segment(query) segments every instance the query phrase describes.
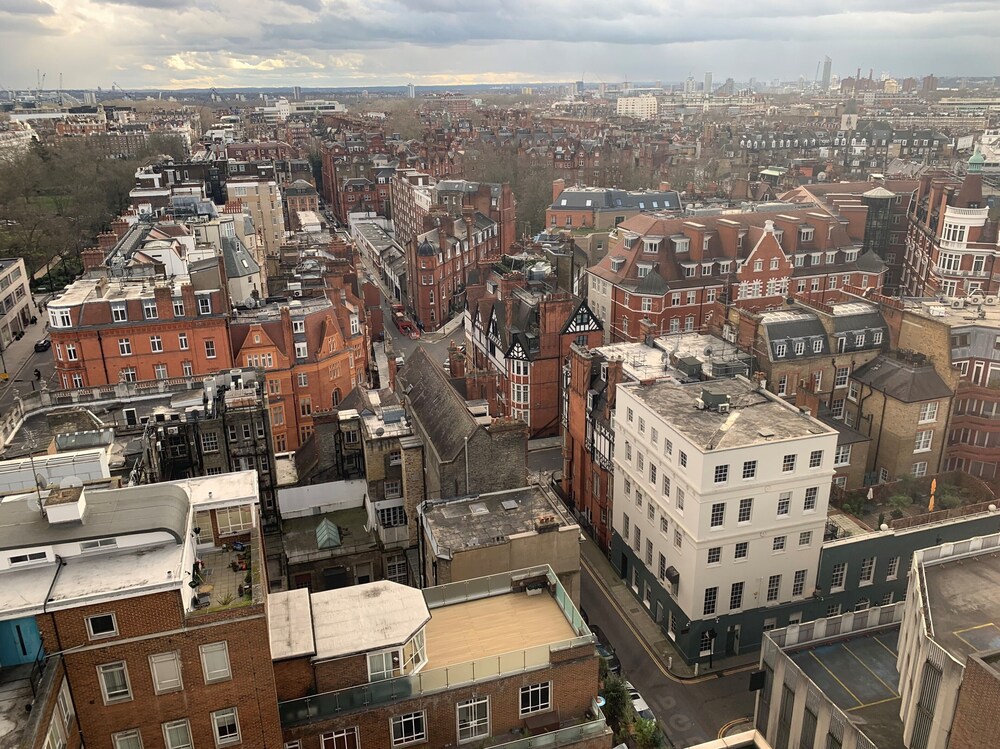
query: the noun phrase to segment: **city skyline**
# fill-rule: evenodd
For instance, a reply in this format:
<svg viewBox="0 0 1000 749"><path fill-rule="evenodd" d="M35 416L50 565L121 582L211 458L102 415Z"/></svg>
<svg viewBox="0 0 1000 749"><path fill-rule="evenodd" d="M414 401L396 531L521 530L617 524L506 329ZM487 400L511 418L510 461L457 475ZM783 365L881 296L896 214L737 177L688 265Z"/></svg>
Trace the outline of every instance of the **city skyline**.
<svg viewBox="0 0 1000 749"><path fill-rule="evenodd" d="M1000 63L1000 52L989 44L988 31L1000 25L1000 6L979 0L930 4L885 2L876 11L858 2L842 3L839 11L818 16L776 0L750 4L726 2L709 17L690 3L633 2L612 6L594 1L530 3L511 0L484 12L450 0L374 0L262 0L249 12L223 0L210 0L193 8L179 0L4 0L0 5L0 85L14 89L34 88L41 70L50 89L62 74L65 89L110 88L114 82L125 88L261 87L300 84L305 87L543 83L570 81L679 80L713 70L716 81L753 75L761 80L817 79L823 57L833 58L833 75L888 71L898 77L928 75L988 76ZM982 52L971 59L966 50L979 46ZM552 21L572 18L571 27Z"/></svg>

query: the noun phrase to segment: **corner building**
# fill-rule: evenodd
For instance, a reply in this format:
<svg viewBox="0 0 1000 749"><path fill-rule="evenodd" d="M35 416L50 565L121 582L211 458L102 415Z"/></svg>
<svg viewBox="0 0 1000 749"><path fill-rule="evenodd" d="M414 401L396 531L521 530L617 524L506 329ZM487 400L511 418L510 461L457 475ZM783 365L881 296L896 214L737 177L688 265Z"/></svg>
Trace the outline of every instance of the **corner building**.
<svg viewBox="0 0 1000 749"><path fill-rule="evenodd" d="M610 560L688 662L710 655L733 655L755 648L760 642L763 618L747 614L809 596L815 591L837 441L837 431L797 409L743 377L706 383L618 383L616 399L613 524Z"/></svg>

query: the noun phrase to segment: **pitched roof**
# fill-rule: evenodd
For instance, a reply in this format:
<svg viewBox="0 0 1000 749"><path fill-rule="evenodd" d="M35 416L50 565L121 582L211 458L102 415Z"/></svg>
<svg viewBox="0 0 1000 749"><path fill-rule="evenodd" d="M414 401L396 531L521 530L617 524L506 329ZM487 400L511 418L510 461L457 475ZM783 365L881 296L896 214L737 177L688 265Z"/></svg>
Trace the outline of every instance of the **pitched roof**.
<svg viewBox="0 0 1000 749"><path fill-rule="evenodd" d="M851 377L901 402L910 403L949 397L953 394L951 389L930 364L919 364L888 355L882 355L855 370Z"/></svg>
<svg viewBox="0 0 1000 749"><path fill-rule="evenodd" d="M447 462L455 459L463 448L467 439L475 434L478 425L462 399L450 384L441 366L432 360L423 348L418 348L409 358L399 372L398 379L411 418L417 422L430 441L438 456Z"/></svg>

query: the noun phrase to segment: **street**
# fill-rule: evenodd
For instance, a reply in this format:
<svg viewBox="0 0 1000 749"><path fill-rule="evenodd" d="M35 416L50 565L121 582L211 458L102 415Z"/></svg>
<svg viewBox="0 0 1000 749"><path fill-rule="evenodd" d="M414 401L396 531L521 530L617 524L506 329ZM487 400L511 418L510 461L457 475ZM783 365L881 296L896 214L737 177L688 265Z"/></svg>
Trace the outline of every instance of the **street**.
<svg viewBox="0 0 1000 749"><path fill-rule="evenodd" d="M581 569L581 602L591 622L601 628L610 640L622 665L623 674L641 693L653 711L670 744L677 749L716 739L721 728L731 721L751 715L754 707L754 695L748 691L748 669L726 676L709 676L691 683L680 682L666 672L665 668L645 650L644 645L628 625L621 611L612 602L584 564ZM627 612L629 616L646 616L638 603Z"/></svg>
<svg viewBox="0 0 1000 749"><path fill-rule="evenodd" d="M535 450L529 451L527 458L527 463L529 470L549 474L556 471L561 471L563 466L562 448L558 446L541 450Z"/></svg>

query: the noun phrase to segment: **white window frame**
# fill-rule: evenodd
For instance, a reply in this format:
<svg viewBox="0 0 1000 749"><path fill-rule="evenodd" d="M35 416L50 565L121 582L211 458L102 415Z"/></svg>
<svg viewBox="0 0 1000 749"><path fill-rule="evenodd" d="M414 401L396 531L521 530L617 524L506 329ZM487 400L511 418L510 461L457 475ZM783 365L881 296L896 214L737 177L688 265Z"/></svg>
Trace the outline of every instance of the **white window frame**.
<svg viewBox="0 0 1000 749"><path fill-rule="evenodd" d="M103 701L105 705L114 704L130 701L133 699L128 671L127 664L124 660L101 664L96 667L98 674L98 679ZM114 696L109 694L107 684L104 677L106 673L119 670L119 666L124 677L125 683L125 692Z"/></svg>
<svg viewBox="0 0 1000 749"><path fill-rule="evenodd" d="M219 641L221 642L203 644L199 647L199 651L203 675L205 684L209 684L231 680L232 676L231 665L228 652L228 645L227 641ZM209 659L220 653L223 655L225 660L225 668L224 672L219 669L213 670L209 663Z"/></svg>
<svg viewBox="0 0 1000 749"><path fill-rule="evenodd" d="M460 744L485 738L490 735L490 706L489 695L478 697L473 697L456 703L456 734ZM485 706L485 717L478 716L478 709ZM465 718L465 726L463 726L463 711L472 711Z"/></svg>
<svg viewBox="0 0 1000 749"><path fill-rule="evenodd" d="M548 711L552 709L552 691L553 681L548 681L522 687L519 692L519 715L520 717ZM525 697L528 696L528 706L525 708ZM537 695L537 699L532 699L532 695Z"/></svg>
<svg viewBox="0 0 1000 749"><path fill-rule="evenodd" d="M114 749L143 749L143 745L140 729L130 729L118 732L112 735L112 742Z"/></svg>
<svg viewBox="0 0 1000 749"><path fill-rule="evenodd" d="M421 710L390 718L390 733L392 745L394 747L423 742L427 740L427 727L426 710ZM402 733L406 728L407 723L411 724L409 733ZM401 734L397 739L397 725L401 730Z"/></svg>
<svg viewBox="0 0 1000 749"><path fill-rule="evenodd" d="M89 640L95 640L118 636L119 632L115 612L109 612L107 613L94 615L86 617L86 624ZM105 617L111 616L113 631L96 633L93 628L93 620Z"/></svg>
<svg viewBox="0 0 1000 749"><path fill-rule="evenodd" d="M915 434L914 448L913 453L919 453L932 451L934 430L922 430Z"/></svg>
<svg viewBox="0 0 1000 749"><path fill-rule="evenodd" d="M207 296L198 296L198 311L199 315L208 315L212 314L212 304L211 297Z"/></svg>
<svg viewBox="0 0 1000 749"><path fill-rule="evenodd" d="M211 717L214 737L216 746L226 746L241 743L242 739L238 715L238 707L232 706L211 712ZM232 724L235 728L235 735L224 736L220 736L220 718L227 719L225 725L229 725L228 719L231 715L232 720Z"/></svg>
<svg viewBox="0 0 1000 749"><path fill-rule="evenodd" d="M183 682L179 652L167 652L165 653L150 654L149 659L150 672L154 689L154 693L158 695L183 689ZM162 668L162 673L157 671Z"/></svg>
<svg viewBox="0 0 1000 749"><path fill-rule="evenodd" d="M920 412L918 422L919 424L932 423L937 422L938 404L937 400L931 402L923 403L920 408Z"/></svg>
<svg viewBox="0 0 1000 749"><path fill-rule="evenodd" d="M180 720L169 721L162 724L162 729L164 737L164 742L166 749L193 749L193 740L191 735L190 722L185 718ZM186 740L182 743L172 743L169 731L176 728L183 728L186 734Z"/></svg>

